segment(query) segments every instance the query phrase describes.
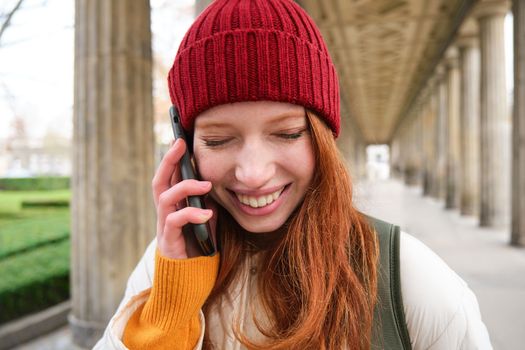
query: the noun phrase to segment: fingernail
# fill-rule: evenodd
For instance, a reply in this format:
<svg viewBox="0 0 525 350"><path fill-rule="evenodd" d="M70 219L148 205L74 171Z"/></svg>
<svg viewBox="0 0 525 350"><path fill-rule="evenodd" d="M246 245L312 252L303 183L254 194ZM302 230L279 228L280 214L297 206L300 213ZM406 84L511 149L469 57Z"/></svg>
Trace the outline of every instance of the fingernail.
<svg viewBox="0 0 525 350"><path fill-rule="evenodd" d="M208 210L210 209L206 210L205 210L199 214L199 219L203 221L201 222L205 222L209 220L213 214L212 210Z"/></svg>
<svg viewBox="0 0 525 350"><path fill-rule="evenodd" d="M211 182L207 181L201 181L200 184L201 187L204 188L209 188L211 186Z"/></svg>

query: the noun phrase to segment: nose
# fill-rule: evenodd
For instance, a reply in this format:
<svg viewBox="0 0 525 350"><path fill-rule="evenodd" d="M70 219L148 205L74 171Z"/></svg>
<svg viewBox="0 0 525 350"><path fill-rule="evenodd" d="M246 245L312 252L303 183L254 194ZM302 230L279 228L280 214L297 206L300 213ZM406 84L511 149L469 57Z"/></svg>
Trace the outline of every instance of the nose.
<svg viewBox="0 0 525 350"><path fill-rule="evenodd" d="M240 183L248 189L253 189L262 188L275 176L276 170L276 165L275 156L271 150L259 143L253 143L244 145L238 155L235 171L235 177Z"/></svg>

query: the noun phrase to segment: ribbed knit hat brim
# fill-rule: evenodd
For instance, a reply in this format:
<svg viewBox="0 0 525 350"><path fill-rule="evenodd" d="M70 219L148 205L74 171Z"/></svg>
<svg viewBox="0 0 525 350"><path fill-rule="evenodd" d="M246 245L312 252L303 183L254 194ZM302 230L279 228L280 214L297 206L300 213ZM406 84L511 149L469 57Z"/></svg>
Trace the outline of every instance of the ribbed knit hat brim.
<svg viewBox="0 0 525 350"><path fill-rule="evenodd" d="M337 74L322 38L310 17L294 2L287 0L216 0L198 17L184 38L168 77L168 82L172 103L178 107L184 128L192 131L196 115L216 105L245 101L265 100L287 102L304 106L316 112L331 128L336 137L340 132L339 88Z"/></svg>

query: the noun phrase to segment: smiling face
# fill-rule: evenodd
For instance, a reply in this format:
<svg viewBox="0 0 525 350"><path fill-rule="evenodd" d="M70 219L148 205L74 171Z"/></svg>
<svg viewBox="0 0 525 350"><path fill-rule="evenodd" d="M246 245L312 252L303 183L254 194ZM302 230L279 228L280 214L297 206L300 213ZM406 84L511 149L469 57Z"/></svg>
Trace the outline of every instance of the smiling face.
<svg viewBox="0 0 525 350"><path fill-rule="evenodd" d="M201 178L212 182L212 197L229 212L240 225L249 232L260 233L274 231L283 225L297 206L301 203L313 177L315 161L310 134L304 108L293 104L269 101L248 101L216 106L202 113L196 118L194 136L194 153Z"/></svg>

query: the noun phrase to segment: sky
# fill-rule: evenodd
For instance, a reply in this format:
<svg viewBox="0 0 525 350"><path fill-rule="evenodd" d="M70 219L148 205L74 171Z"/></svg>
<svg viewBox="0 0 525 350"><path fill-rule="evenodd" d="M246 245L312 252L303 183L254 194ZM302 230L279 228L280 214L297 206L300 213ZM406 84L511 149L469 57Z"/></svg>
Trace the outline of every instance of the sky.
<svg viewBox="0 0 525 350"><path fill-rule="evenodd" d="M25 117L27 130L30 137L41 137L49 129L60 131L66 135L72 132L72 120L71 116L73 96L73 39L74 1L46 0L26 0L21 9L13 16L10 27L6 30L0 43L0 138L4 139L7 135L14 114ZM15 1L0 1L0 13L4 14L14 6Z"/></svg>
<svg viewBox="0 0 525 350"><path fill-rule="evenodd" d="M17 115L24 118L27 132L30 138L37 139L50 132L68 139L72 138L73 74L74 42L74 0L25 0L21 8L12 19L11 23L0 42L0 143L7 138L11 128L13 117ZM163 65L170 66L184 34L193 21L193 10L194 0L151 0L152 12L153 53L160 58ZM505 23L507 74L507 84L512 90L512 22L509 15ZM5 13L13 7L17 0L0 0L0 15ZM154 95L164 86L164 79L154 83ZM0 23L5 19L0 16Z"/></svg>
<svg viewBox="0 0 525 350"><path fill-rule="evenodd" d="M25 0L22 6L12 18L11 25L4 34L0 42L0 142L5 140L10 131L13 117L17 115L23 117L26 122L27 132L30 138L41 138L49 131L69 139L72 138L73 74L74 70L74 0ZM164 65L170 66L185 32L192 23L194 16L194 0L151 0L152 13L153 51L155 55L159 55ZM0 0L0 14L4 14L14 7L16 0ZM0 16L0 24L5 19Z"/></svg>

